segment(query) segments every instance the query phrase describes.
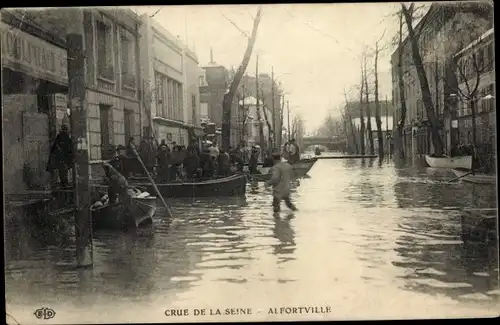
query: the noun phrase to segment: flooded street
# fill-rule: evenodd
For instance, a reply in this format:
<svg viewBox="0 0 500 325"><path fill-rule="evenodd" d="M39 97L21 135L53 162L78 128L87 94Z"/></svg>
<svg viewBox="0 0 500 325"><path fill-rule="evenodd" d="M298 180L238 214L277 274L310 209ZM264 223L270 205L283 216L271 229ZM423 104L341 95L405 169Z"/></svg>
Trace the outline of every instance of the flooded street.
<svg viewBox="0 0 500 325"><path fill-rule="evenodd" d="M319 160L306 178L297 183L292 198L300 210L291 215L282 202L282 212L278 218L272 214L270 190L262 184L249 184L246 199L218 199L198 201L170 201L175 218L170 224L157 214L154 233L147 235L97 232L94 241L94 269L74 270L74 247L72 241L50 234L31 236L25 226L13 224L6 227L6 292L7 310L20 324L50 323L158 322L260 320L418 318L498 315L498 248L492 244L464 246L461 238L460 207L496 207L496 187L461 183L445 184L455 176L449 172L412 168L396 169L392 163L379 166L377 161L359 160ZM301 306L330 308L330 313L270 314L269 309ZM251 315L217 316L208 313L231 308L252 308ZM49 320L37 320L32 313L43 306L56 310L56 316ZM165 310L188 308L189 316L165 316ZM193 308L207 308L206 316L193 316Z"/></svg>

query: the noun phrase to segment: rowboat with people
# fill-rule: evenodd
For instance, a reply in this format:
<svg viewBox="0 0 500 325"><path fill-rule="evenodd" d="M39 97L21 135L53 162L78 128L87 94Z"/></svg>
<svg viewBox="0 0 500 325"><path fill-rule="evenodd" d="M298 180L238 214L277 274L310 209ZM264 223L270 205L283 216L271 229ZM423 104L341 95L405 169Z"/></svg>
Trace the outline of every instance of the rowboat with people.
<svg viewBox="0 0 500 325"><path fill-rule="evenodd" d="M117 202L91 208L92 218L92 224L94 229L105 229L109 230L128 229L133 229L146 227L152 225L153 221L153 217L156 211L156 207L141 202L136 200L132 199L130 205L128 206L119 201Z"/></svg>
<svg viewBox="0 0 500 325"><path fill-rule="evenodd" d="M229 176L217 178L205 179L181 180L177 180L166 183L156 183L157 186L161 194L165 197L213 197L220 196L224 197L235 196L244 196L246 192L246 185L247 179L245 175L241 173ZM129 181L131 185L143 188L149 193L154 192L154 187L144 179L135 178Z"/></svg>

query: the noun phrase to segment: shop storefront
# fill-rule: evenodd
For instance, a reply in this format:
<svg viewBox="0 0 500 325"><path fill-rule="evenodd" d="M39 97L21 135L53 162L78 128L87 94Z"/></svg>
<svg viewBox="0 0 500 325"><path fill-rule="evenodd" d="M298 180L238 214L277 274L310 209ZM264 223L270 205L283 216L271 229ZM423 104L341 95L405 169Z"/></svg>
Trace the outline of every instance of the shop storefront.
<svg viewBox="0 0 500 325"><path fill-rule="evenodd" d="M65 96L67 89L67 63L66 50L47 41L2 22L0 26L2 47L2 99L4 150L4 164L10 167L4 169L4 190L11 193L15 193L23 190L32 185L44 174L49 156L50 146L62 122L68 120L67 113L67 103Z"/></svg>

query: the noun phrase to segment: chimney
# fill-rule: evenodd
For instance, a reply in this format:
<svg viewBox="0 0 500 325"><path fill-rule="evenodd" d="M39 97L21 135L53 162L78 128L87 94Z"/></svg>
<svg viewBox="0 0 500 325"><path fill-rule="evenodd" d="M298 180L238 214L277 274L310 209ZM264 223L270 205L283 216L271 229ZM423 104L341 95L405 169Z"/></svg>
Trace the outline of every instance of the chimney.
<svg viewBox="0 0 500 325"><path fill-rule="evenodd" d="M210 49L210 63L215 63L213 59L213 51L211 47Z"/></svg>

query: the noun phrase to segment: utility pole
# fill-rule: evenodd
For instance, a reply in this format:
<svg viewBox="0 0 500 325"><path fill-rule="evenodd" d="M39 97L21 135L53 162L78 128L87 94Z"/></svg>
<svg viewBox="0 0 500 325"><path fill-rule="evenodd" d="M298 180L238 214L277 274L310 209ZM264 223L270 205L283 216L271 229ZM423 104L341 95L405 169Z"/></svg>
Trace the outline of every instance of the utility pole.
<svg viewBox="0 0 500 325"><path fill-rule="evenodd" d="M387 94L386 96L385 103L385 107L386 123L386 134L388 131L388 107Z"/></svg>
<svg viewBox="0 0 500 325"><path fill-rule="evenodd" d="M287 131L288 129L288 141L292 140L291 139L291 135L290 131L291 133L290 126L290 114L289 101L287 101L287 122L288 126Z"/></svg>
<svg viewBox="0 0 500 325"><path fill-rule="evenodd" d="M265 150L264 145L264 141L265 141L264 137L262 121L260 109L259 90L259 72L258 67L259 63L258 58L258 53L256 56L256 107L258 124L259 132L259 144L261 148L261 150Z"/></svg>
<svg viewBox="0 0 500 325"><path fill-rule="evenodd" d="M273 142L272 147L274 152L275 149L277 140L276 135L276 128L275 103L274 83L275 82L274 77L274 69L275 68L271 67L271 87L272 107L272 120Z"/></svg>
<svg viewBox="0 0 500 325"><path fill-rule="evenodd" d="M74 161L72 170L74 185L74 202L76 207L75 216L76 254L77 267L88 267L93 265L92 228L90 209L89 172L88 142L87 133L86 80L84 38L84 13L83 9L73 8L67 11L69 24L67 26L68 31L66 39L67 43L68 96L70 107L70 121L73 145Z"/></svg>
<svg viewBox="0 0 500 325"><path fill-rule="evenodd" d="M240 142L245 141L246 125L247 115L248 115L245 108L245 99L246 95L245 90L245 85L243 82L242 87L242 93L243 91L242 100L243 118L240 122L242 126Z"/></svg>

